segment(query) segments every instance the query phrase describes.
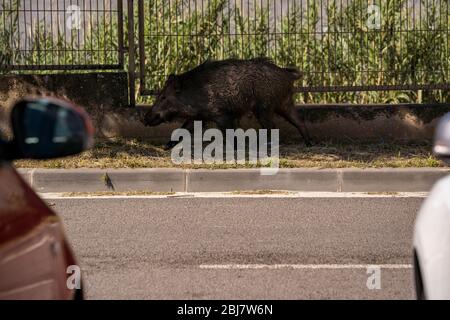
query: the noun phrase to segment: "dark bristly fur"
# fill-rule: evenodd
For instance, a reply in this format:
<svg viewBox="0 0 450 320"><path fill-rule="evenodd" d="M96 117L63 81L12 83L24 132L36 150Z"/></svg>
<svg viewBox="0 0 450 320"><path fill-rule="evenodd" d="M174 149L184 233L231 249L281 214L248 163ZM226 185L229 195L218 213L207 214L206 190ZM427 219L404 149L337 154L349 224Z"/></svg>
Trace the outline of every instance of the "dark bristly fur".
<svg viewBox="0 0 450 320"><path fill-rule="evenodd" d="M293 100L294 88L294 82L301 78L301 72L295 68L280 68L268 59L258 58L259 59L243 60L232 59L220 61L208 61L181 75L171 75L168 79L151 110L145 115L144 122L147 126L155 126L165 122L181 119L185 121L183 128L192 129L194 121L215 122L221 130L235 128L235 122L248 113L253 113L263 128L272 129L275 114L281 116L297 128L306 144L310 144L304 125L295 109Z"/></svg>

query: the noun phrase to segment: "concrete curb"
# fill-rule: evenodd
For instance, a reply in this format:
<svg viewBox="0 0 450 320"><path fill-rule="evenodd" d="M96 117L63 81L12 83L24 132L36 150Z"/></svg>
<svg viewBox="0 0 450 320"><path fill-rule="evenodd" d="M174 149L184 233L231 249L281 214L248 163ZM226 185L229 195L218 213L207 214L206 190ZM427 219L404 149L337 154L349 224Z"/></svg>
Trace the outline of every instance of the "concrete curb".
<svg viewBox="0 0 450 320"><path fill-rule="evenodd" d="M19 169L19 171L25 178L30 185L38 192L88 192L111 191L127 191L146 190L158 192L180 192L184 191L185 171L176 169L30 169Z"/></svg>
<svg viewBox="0 0 450 320"><path fill-rule="evenodd" d="M327 192L428 192L435 182L449 173L450 169L446 168L427 168L395 169L385 168L383 169L280 169L276 175L270 176L262 176L259 169L189 170L191 169L18 169L28 183L38 192L84 192L119 191L189 192L220 192L254 190L281 190Z"/></svg>

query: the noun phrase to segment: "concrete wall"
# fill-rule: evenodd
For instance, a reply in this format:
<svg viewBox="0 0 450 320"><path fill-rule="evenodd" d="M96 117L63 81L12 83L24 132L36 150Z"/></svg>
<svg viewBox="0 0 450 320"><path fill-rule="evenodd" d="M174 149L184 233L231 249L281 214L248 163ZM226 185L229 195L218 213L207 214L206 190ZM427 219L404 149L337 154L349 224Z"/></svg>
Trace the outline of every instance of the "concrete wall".
<svg viewBox="0 0 450 320"><path fill-rule="evenodd" d="M162 125L155 128L146 128L140 123L137 110L128 106L127 74L123 72L99 73L60 74L46 75L10 75L0 76L0 132L9 136L9 120L8 113L13 102L25 96L34 95L49 95L65 98L85 107L90 114L94 121L98 137L144 137L159 142L164 142L169 139L173 129L177 128L180 124L172 124ZM319 107L310 105L299 106L299 111L305 115L311 136L316 140L326 139L345 140L408 140L431 139L437 119L450 110L450 104L431 106L413 105L393 106L389 105L362 106L332 105ZM282 141L295 141L299 140L298 134L294 128L283 120L277 118L276 123L280 130ZM259 126L253 118L246 118L240 123L243 128ZM137 109L144 111L149 107L143 106Z"/></svg>
<svg viewBox="0 0 450 320"><path fill-rule="evenodd" d="M29 74L13 75L0 75L0 132L5 135L10 136L9 119L9 111L14 102L26 96L53 96L67 99L84 107L91 115L100 134L102 133L101 126L106 116L113 114L118 114L133 110L128 110L128 101L127 74L124 72L104 72L102 73L55 74L49 75L33 75Z"/></svg>

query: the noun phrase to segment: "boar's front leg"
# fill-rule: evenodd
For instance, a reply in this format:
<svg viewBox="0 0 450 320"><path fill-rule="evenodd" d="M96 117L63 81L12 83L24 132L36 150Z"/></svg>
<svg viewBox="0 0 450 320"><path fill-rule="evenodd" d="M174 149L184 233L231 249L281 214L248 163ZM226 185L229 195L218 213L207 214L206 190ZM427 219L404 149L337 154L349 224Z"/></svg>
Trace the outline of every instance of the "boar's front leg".
<svg viewBox="0 0 450 320"><path fill-rule="evenodd" d="M236 143L235 139L231 140L229 140L229 138L226 133L227 129L231 129L236 130L237 126L237 119L231 115L226 114L224 115L220 115L222 116L216 118L214 121L217 125L218 129L222 132L223 140L226 146L227 145L234 146L234 149L236 149Z"/></svg>
<svg viewBox="0 0 450 320"><path fill-rule="evenodd" d="M274 123L273 121L274 115L270 108L266 107L268 106L263 105L256 109L257 110L255 114L256 117L262 128L263 129L267 129L267 144L270 145L272 144L271 137L271 130L274 129Z"/></svg>
<svg viewBox="0 0 450 320"><path fill-rule="evenodd" d="M236 124L235 120L232 116L226 115L222 115L214 120L214 121L217 125L219 130L222 132L224 138L225 136L226 138L226 130L229 129L236 129Z"/></svg>
<svg viewBox="0 0 450 320"><path fill-rule="evenodd" d="M194 121L192 120L186 120L183 124L181 128L184 129L188 130L191 134L192 135L194 131ZM164 148L167 150L169 150L176 146L179 142L180 141L174 141L170 140L165 146Z"/></svg>

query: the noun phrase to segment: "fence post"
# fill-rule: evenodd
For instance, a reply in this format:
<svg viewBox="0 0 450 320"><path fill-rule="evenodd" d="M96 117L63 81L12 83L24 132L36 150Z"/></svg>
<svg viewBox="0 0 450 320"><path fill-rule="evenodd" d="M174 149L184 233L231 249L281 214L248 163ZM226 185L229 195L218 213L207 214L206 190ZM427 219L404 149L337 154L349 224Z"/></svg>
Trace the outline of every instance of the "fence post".
<svg viewBox="0 0 450 320"><path fill-rule="evenodd" d="M140 84L139 91L141 95L145 90L145 62L146 58L145 53L145 31L144 8L144 0L138 0L138 27L139 49L139 63L140 61L139 72Z"/></svg>
<svg viewBox="0 0 450 320"><path fill-rule="evenodd" d="M135 90L135 43L134 20L134 0L128 0L128 40L129 68L128 75L129 79L129 102L131 107L134 107L136 105Z"/></svg>
<svg viewBox="0 0 450 320"><path fill-rule="evenodd" d="M123 5L123 0L118 0L118 35L119 65L120 69L124 69L124 26Z"/></svg>

